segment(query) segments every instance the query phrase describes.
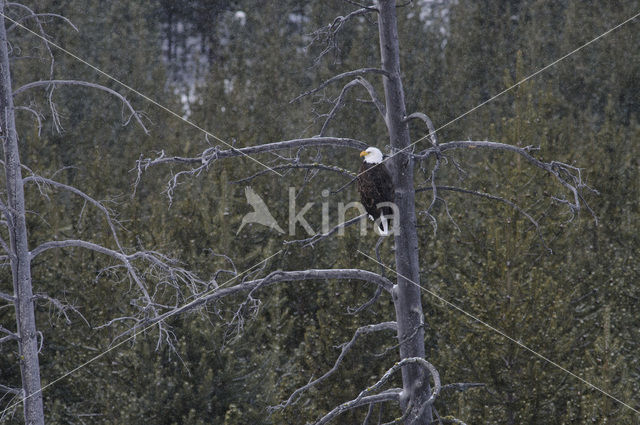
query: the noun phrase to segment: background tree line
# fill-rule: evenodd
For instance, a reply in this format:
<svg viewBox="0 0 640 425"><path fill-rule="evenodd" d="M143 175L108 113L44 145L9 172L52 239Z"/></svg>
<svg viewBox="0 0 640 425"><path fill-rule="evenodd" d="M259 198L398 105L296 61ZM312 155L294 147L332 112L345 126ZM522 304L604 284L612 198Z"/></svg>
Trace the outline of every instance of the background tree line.
<svg viewBox="0 0 640 425"><path fill-rule="evenodd" d="M621 399L632 403L640 385L638 300L639 164L640 57L634 52L640 38L635 20L439 132L439 137L460 140L479 136L516 145L540 145L542 155L584 168L584 181L601 193L588 199L600 222L585 214L572 218L538 200L555 195L557 188L513 157L511 167L501 167L504 158L460 153L462 183L466 188L495 193L526 207L541 222L543 236L554 253L550 256L527 221L507 206L447 193L451 221L442 203L436 212L439 226L435 235L428 217L419 218L424 233L420 249L424 285ZM328 105L320 95L291 105L290 100L340 71L378 64L376 24L364 18L345 26L322 61L314 61L325 49L309 35L351 8L346 2L277 2L196 0L191 2L75 1L41 1L30 6L39 12L56 12L69 18L81 30L78 34L54 19L45 27L63 46L176 111L183 109L192 121L238 146L316 134ZM43 392L49 423L298 423L311 420L357 392L386 369L384 356L393 356L374 334L358 344L360 356L347 357L340 377L329 379L309 402L266 416L265 409L286 399L293 390L332 367L338 352L334 347L348 340L362 318L387 317L394 307L381 303L355 317L345 313L372 296L358 284L317 282L300 288L277 288L263 303L257 319L246 323L241 339L223 322L234 313L233 303L222 305L220 315L192 315L171 319L178 339L177 352L157 348L154 335L144 336ZM68 166L58 176L101 199L112 200L127 229L127 245L163 248L205 275L226 265L215 253L229 254L241 270L282 247L272 231L256 227L235 236L246 207L243 184L229 184L259 170L249 161L218 163L208 174L184 179L171 204L163 193L172 171L159 169L146 174L130 200L136 157L163 149L175 154L194 155L207 146L203 134L136 98L131 99L149 115L151 135L120 125L121 115L102 94L58 89L56 96L64 132L56 133L48 115L39 139L30 114L18 115L24 143L23 161L30 167L53 172ZM437 128L637 12L639 2L589 3L574 1L488 1L413 2L398 10L403 74L409 110L428 110ZM474 381L488 384L484 389L450 394L439 402L469 423L634 423L635 415L425 294L428 359L437 366L445 382ZM92 254L56 252L34 270L34 283L43 292L63 291L94 327L123 312L121 293L94 276L105 262ZM47 343L41 355L43 381L52 380L107 348L118 330L97 331L71 313L70 322L43 304L37 317ZM361 238L353 228L344 237L327 240L312 248L289 247L278 268L295 269L313 263L320 267L372 267L365 259L351 259L343 253L373 249L374 238ZM91 212L78 217L81 201L63 198L64 208L36 197L30 200L42 213L28 217L30 228L63 238L72 231L99 240L103 224ZM329 132L383 146L386 142L372 104L344 108ZM41 78L48 70L40 44L18 29L12 30L22 49L12 65L17 83ZM278 221L286 220L287 186L266 177L248 182L267 201ZM286 178L300 189L299 202L320 201L322 189L341 187L343 179L310 180L309 173L294 171ZM120 90L75 60L56 51L56 77L97 81ZM15 349L6 343L0 347L2 382L19 382ZM356 171L359 159L325 155L322 161ZM354 187L335 196L347 202L358 198ZM0 324L13 320L9 309L0 309ZM307 216L315 229L320 228L320 215ZM28 100L46 106L45 94ZM412 135L425 133L416 123ZM388 420L398 415L391 411L382 414Z"/></svg>

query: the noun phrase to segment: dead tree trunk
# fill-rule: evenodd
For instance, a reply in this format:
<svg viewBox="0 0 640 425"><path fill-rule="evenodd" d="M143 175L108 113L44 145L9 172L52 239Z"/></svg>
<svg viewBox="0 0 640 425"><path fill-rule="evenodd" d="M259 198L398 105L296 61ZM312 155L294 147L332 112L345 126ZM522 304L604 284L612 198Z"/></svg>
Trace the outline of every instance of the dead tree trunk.
<svg viewBox="0 0 640 425"><path fill-rule="evenodd" d="M4 18L0 20L0 122L4 153L7 199L6 205L2 202L2 210L7 222L10 238L8 254L12 268L18 340L24 402L24 411L25 423L29 425L44 425L44 418L39 367L38 346L31 275L30 255L28 244L25 214L25 201L17 134L15 123L14 109L8 51L8 43ZM0 0L0 12L4 14L4 1Z"/></svg>
<svg viewBox="0 0 640 425"><path fill-rule="evenodd" d="M399 341L403 341L400 346L400 360L414 357L425 358L423 322L423 313L419 285L419 267L415 204L415 193L413 181L413 160L408 150L401 151L411 144L408 126L405 121L406 111L402 82L400 72L399 49L395 0L380 0L378 4L379 12L378 22L382 68L387 73L383 79L386 104L386 120L393 154L395 189L395 202L399 210L399 225L395 237L395 255L398 280L393 292ZM426 378L424 369L415 364L407 364L402 368L403 390L400 399L403 411L410 401L412 407L419 409L429 397L430 391L429 382ZM432 420L431 407L429 405L415 424L430 424Z"/></svg>

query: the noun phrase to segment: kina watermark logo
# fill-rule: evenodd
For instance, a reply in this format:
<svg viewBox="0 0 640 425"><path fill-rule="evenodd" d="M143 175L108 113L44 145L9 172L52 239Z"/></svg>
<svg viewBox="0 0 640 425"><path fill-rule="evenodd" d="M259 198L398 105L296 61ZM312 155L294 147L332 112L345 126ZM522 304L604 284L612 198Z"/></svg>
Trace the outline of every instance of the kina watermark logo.
<svg viewBox="0 0 640 425"><path fill-rule="evenodd" d="M278 224L276 220L270 212L269 209L263 200L251 187L247 186L245 189L245 194L247 202L255 211L246 214L243 218L240 226L236 234L237 236L246 224L259 224L273 229L280 233L284 233L284 231Z"/></svg>
<svg viewBox="0 0 640 425"><path fill-rule="evenodd" d="M245 190L246 201L253 211L246 213L243 217L236 233L237 236L248 225L260 225L271 229L281 234L288 233L289 236L295 236L297 227L302 227L309 236L317 236L316 232L307 220L306 215L318 214L318 210L315 202L308 202L299 209L296 200L296 188L289 186L288 195L288 221L287 232L282 228L272 213L264 199L252 188L247 186ZM377 206L386 213L375 218L366 211L362 203L354 201L349 203L337 202L336 207L338 220L332 229L330 222L330 203L329 199L330 191L325 189L321 193L323 200L320 205L319 212L322 217L321 233L326 234L334 231L340 236L345 234L346 212L355 208L363 219L359 220L360 235L364 235L368 232L365 216L374 221L373 229L379 235L386 236L396 234L398 221L394 218L399 216L397 206L391 202L381 202Z"/></svg>

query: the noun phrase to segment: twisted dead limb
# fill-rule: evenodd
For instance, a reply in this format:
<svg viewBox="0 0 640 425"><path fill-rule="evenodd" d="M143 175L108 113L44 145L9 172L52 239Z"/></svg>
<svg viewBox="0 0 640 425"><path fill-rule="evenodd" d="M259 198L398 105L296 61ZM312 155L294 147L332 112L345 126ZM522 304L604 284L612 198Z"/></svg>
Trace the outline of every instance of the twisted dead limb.
<svg viewBox="0 0 640 425"><path fill-rule="evenodd" d="M451 141L424 150L414 155L416 158L425 159L440 152L457 149L474 149L478 148L483 149L509 151L517 154L524 158L530 163L554 176L556 180L572 194L573 201L557 197L551 198L557 202L568 206L573 215L581 210L581 201L591 214L597 225L598 219L595 213L584 199L580 191L583 188L595 193L599 193L583 182L580 169L571 165L557 161L543 162L532 156L529 152L539 149L533 146L520 147L502 143L487 141Z"/></svg>
<svg viewBox="0 0 640 425"><path fill-rule="evenodd" d="M315 425L322 425L327 423L334 419L339 415L347 411L365 404L395 400L400 398L400 391L395 390L390 394L386 392L377 395L382 397L378 400L372 400L370 394L378 389L388 381L392 375L398 371L406 364L415 364L425 369L431 376L434 382L434 386L428 399L420 406L410 409L413 421L421 416L424 409L432 405L439 394L441 386L439 375L436 369L433 365L422 358L416 357L406 358L395 364L374 384L364 390L353 400L343 403L335 408L316 422ZM396 397L389 397L393 394Z"/></svg>
<svg viewBox="0 0 640 425"><path fill-rule="evenodd" d="M135 110L129 101L121 94L114 90L102 85L79 80L51 80L36 81L34 82L28 83L20 87L13 92L14 97L21 93L33 88L43 87L50 90L50 94L57 85L65 85L87 87L104 91L118 98L126 108L130 111L131 115L122 124L126 126L130 122L131 118L134 118L147 135L149 131L141 120L141 114ZM55 109L52 109L52 113L57 116ZM50 99L50 106L52 103Z"/></svg>
<svg viewBox="0 0 640 425"><path fill-rule="evenodd" d="M166 192L171 202L173 193L179 182L181 176L196 176L207 169L220 159L242 156L249 156L262 153L273 153L283 150L296 149L312 147L338 147L363 150L369 145L365 142L350 138L328 137L313 137L311 138L302 138L263 144L241 148L222 149L218 146L211 147L202 152L198 157L166 156L165 152L161 151L156 158L145 158L141 157L136 162L137 177L134 183L134 193L141 180L143 173L151 167L170 164L179 164L193 167L176 173L167 184Z"/></svg>
<svg viewBox="0 0 640 425"><path fill-rule="evenodd" d="M527 219L534 227L539 238L545 249L551 253L553 252L546 242L541 232L540 224L528 213L515 203L509 200L496 195L468 189L451 186L437 186L437 190L450 191L467 194L504 203L512 208ZM416 193L433 190L433 186L428 187L422 187L416 188Z"/></svg>
<svg viewBox="0 0 640 425"><path fill-rule="evenodd" d="M344 105L346 95L351 88L360 85L366 89L372 101L378 110L386 124L387 122L385 106L380 101L372 84L362 77L359 77L344 85L337 99L333 102L334 106L329 113L325 121L320 130L319 137L324 136L330 122L335 118L336 114Z"/></svg>
<svg viewBox="0 0 640 425"><path fill-rule="evenodd" d="M391 292L394 284L387 279L375 273L359 269L309 269L297 271L275 271L263 278L246 281L230 287L223 287L217 288L204 294L198 294L191 302L139 323L122 333L118 338L131 334L135 334L139 329L146 328L163 321L172 316L192 311L230 296L252 291L258 287L262 289L281 282L291 282L311 280L329 280L333 279L348 280L359 280L369 282L381 286L384 290Z"/></svg>
<svg viewBox="0 0 640 425"><path fill-rule="evenodd" d="M356 70L345 72L337 75L325 81L315 88L301 94L292 100L291 99L290 103L294 103L300 99L318 92L326 87L331 84L342 79L353 77L363 76L369 74L376 74L380 75L389 76L388 72L382 69L376 68L361 68Z"/></svg>
<svg viewBox="0 0 640 425"><path fill-rule="evenodd" d="M270 407L270 410L273 411L286 408L296 403L299 399L303 392L322 382L332 375L337 371L346 355L353 346L359 337L370 333L388 330L397 331L396 322L384 322L378 324L368 325L358 328L350 341L341 345L341 352L331 369L318 378L297 389L291 394L287 400L276 406Z"/></svg>

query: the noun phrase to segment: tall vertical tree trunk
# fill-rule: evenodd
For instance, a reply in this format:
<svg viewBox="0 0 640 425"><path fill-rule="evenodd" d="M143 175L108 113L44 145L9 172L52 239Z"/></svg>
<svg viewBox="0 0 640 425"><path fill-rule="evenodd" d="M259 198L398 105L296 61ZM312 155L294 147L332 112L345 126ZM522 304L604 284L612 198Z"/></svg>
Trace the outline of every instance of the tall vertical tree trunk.
<svg viewBox="0 0 640 425"><path fill-rule="evenodd" d="M399 209L399 230L395 236L395 249L396 269L398 273L397 285L394 291L394 300L397 318L398 338L403 342L400 346L400 358L425 357L423 322L423 314L419 284L419 270L418 247L415 207L415 195L413 183L413 161L407 151L394 156L395 202ZM404 95L400 72L399 51L395 0L379 0L379 32L382 68L389 73L384 79L387 119L391 147L396 152L411 145L408 126L404 121L406 114ZM430 392L429 382L424 370L416 365L407 365L402 368L403 386L401 404L405 409L410 400L414 409L422 405L427 399ZM432 420L432 412L429 406L415 424L429 424Z"/></svg>
<svg viewBox="0 0 640 425"><path fill-rule="evenodd" d="M29 425L44 425L44 418L39 367L37 336L32 285L25 213L24 191L15 120L8 52L8 43L4 18L0 20L0 122L5 164L7 200L5 215L8 223L10 238L10 257L13 279L16 315L22 384L25 399L24 404L25 423ZM5 0L0 0L0 12L4 13Z"/></svg>

